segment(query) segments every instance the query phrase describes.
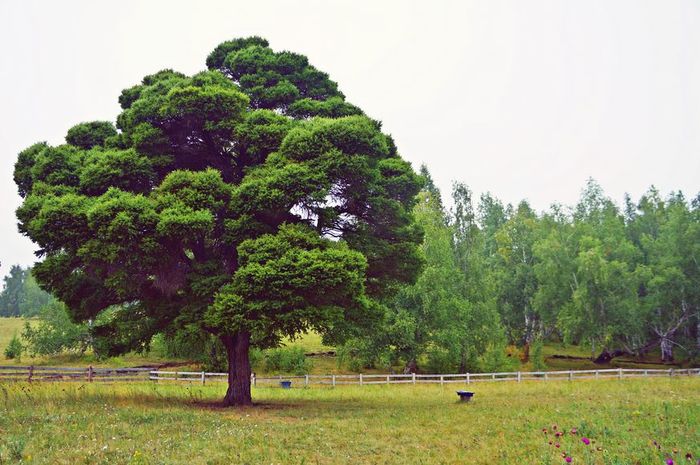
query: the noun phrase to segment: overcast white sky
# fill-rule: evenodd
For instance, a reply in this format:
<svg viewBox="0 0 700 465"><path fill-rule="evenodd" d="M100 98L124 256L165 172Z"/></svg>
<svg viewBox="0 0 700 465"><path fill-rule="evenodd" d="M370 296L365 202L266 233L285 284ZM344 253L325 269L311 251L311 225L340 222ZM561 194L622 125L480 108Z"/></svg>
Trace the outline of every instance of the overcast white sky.
<svg viewBox="0 0 700 465"><path fill-rule="evenodd" d="M69 127L81 121L114 120L119 111L117 97L122 89L135 84L145 75L167 67L191 74L203 69L205 57L221 40L257 34L268 38L273 48L301 52L338 82L348 99L382 122L386 130L394 135L402 155L416 166L426 163L445 194L454 180L464 181L478 194L489 191L508 203L526 198L540 211L554 202L574 204L587 177L595 177L616 202L628 191L636 199L653 183L664 193L681 189L688 197L700 191L700 2L693 0L633 0L329 1L58 1L0 0L0 276L5 275L11 263L32 264L34 246L17 232L14 211L20 202L11 174L18 151L40 140L59 145Z"/></svg>

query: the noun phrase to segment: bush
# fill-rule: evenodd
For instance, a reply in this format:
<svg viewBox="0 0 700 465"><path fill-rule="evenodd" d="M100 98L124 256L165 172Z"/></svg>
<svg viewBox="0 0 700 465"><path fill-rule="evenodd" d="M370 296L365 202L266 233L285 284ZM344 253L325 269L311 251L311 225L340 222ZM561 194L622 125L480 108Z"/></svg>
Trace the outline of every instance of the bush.
<svg viewBox="0 0 700 465"><path fill-rule="evenodd" d="M427 353L427 359L425 365L425 370L429 373L456 373L458 370L458 364L455 360L453 354L447 349L437 346L428 348Z"/></svg>
<svg viewBox="0 0 700 465"><path fill-rule="evenodd" d="M355 338L347 341L336 349L337 361L337 366L349 369L350 371L359 372L366 368L378 368L390 370L396 361L391 359L391 353L369 338Z"/></svg>
<svg viewBox="0 0 700 465"><path fill-rule="evenodd" d="M531 354L532 366L534 371L545 371L547 367L545 363L543 352L543 342L540 340L536 340L532 345L531 350Z"/></svg>
<svg viewBox="0 0 700 465"><path fill-rule="evenodd" d="M63 303L55 301L41 308L39 324L34 327L27 322L21 336L27 343L28 352L33 355L54 355L66 351L75 351L83 354L90 345L91 340L87 324L75 324L71 320Z"/></svg>
<svg viewBox="0 0 700 465"><path fill-rule="evenodd" d="M479 365L480 371L485 373L504 372L511 372L519 370L519 362L517 357L509 357L505 349L505 344L495 343L488 348L479 361Z"/></svg>
<svg viewBox="0 0 700 465"><path fill-rule="evenodd" d="M265 353L264 364L265 370L269 372L278 372L287 374L302 375L306 374L312 369L312 362L305 355L304 350L300 347L292 347L288 348L280 348L267 350Z"/></svg>
<svg viewBox="0 0 700 465"><path fill-rule="evenodd" d="M20 360L23 352L24 348L17 334L14 334L4 352L6 359L15 359Z"/></svg>

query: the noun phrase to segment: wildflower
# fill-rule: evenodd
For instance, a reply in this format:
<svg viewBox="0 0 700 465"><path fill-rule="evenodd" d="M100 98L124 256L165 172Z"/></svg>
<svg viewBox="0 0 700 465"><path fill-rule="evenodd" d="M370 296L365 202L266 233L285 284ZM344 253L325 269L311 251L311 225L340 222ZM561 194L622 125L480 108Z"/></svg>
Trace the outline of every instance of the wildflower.
<svg viewBox="0 0 700 465"><path fill-rule="evenodd" d="M577 428L572 428L570 432L571 432L572 436L573 435L577 434Z"/></svg>
<svg viewBox="0 0 700 465"><path fill-rule="evenodd" d="M567 456L566 455L565 460L567 463L571 463L572 462L572 458L571 456Z"/></svg>
<svg viewBox="0 0 700 465"><path fill-rule="evenodd" d="M668 458L665 463L667 464L665 465L674 465L674 462L672 458Z"/></svg>
<svg viewBox="0 0 700 465"><path fill-rule="evenodd" d="M586 437L582 437L581 440L585 445L589 445L590 444L590 440Z"/></svg>
<svg viewBox="0 0 700 465"><path fill-rule="evenodd" d="M542 431L546 436L547 433L547 429L545 428L543 428Z"/></svg>
<svg viewBox="0 0 700 465"><path fill-rule="evenodd" d="M564 434L561 432L556 432L555 435L555 437L560 437Z"/></svg>

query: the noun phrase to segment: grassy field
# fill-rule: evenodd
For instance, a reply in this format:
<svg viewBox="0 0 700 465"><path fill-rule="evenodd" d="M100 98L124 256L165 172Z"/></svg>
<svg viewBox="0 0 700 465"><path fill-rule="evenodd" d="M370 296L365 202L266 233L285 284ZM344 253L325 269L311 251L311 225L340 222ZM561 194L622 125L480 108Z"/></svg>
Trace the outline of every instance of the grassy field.
<svg viewBox="0 0 700 465"><path fill-rule="evenodd" d="M665 379L645 380L612 380L564 382L486 383L470 386L477 393L471 403L457 403L455 391L459 386L378 386L300 389L254 388L255 408L225 409L217 405L225 389L224 385L198 386L155 384L0 384L0 463L75 464L433 464L565 464L564 453L576 464L664 464L667 457L673 457L676 463L694 463L700 455L700 378ZM583 444L582 437L590 438L591 445ZM696 458L686 462L686 453Z"/></svg>
<svg viewBox="0 0 700 465"><path fill-rule="evenodd" d="M25 319L21 318L8 318L0 317L0 357L2 357L7 346L14 335L20 336L24 326Z"/></svg>

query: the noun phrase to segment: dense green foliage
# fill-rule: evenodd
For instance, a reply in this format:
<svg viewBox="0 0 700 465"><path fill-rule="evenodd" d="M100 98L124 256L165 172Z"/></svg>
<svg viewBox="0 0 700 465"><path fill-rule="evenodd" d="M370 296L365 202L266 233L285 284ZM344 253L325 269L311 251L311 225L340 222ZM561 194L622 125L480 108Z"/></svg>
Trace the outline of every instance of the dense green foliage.
<svg viewBox="0 0 700 465"><path fill-rule="evenodd" d="M24 347L21 342L18 336L15 333L7 346L4 351L4 355L6 359L15 359L19 360L24 352Z"/></svg>
<svg viewBox="0 0 700 465"><path fill-rule="evenodd" d="M628 197L624 213L591 180L584 189L579 203L571 209L557 205L539 215L524 201L516 207L504 206L489 194L482 196L478 209L473 208L470 191L463 185L455 184L452 211L446 212L440 202L440 194L423 168L427 189L414 211L426 234L421 248L428 266L416 284L404 287L389 305L388 317L382 329L362 339L351 341L340 353L353 355L365 366L378 365L384 360L404 363L407 371L415 371L420 361L426 371L485 370L503 368L509 364L502 347L506 342L522 347L525 361L534 342L533 366L544 367L541 342L547 340L590 346L595 360L603 364L618 355L642 355L659 346L663 361L674 361L674 348L679 349L686 360L700 355L700 198L689 203L680 193L673 193L664 201L653 187L635 205Z"/></svg>
<svg viewBox="0 0 700 465"><path fill-rule="evenodd" d="M299 375L308 374L312 367L312 361L305 356L304 350L300 347L282 347L267 350L262 355L262 361L266 373L281 373Z"/></svg>
<svg viewBox="0 0 700 465"><path fill-rule="evenodd" d="M226 403L250 403L248 346L275 347L282 338L312 329L337 342L382 318L379 300L390 296L399 284L414 281L421 265L417 247L422 237L410 214L421 182L408 163L401 159L391 137L381 132L381 125L350 104L326 74L311 66L303 55L272 51L265 40L256 37L223 42L207 57L208 70L189 77L168 69L145 77L141 83L122 92L116 128L105 122L82 123L70 129L64 145L35 144L19 154L14 176L24 202L17 212L20 230L38 244L41 261L33 269L39 283L68 306L73 320L94 320L95 346L112 354L146 347L154 334L194 324L220 338L228 353L231 390Z"/></svg>
<svg viewBox="0 0 700 465"><path fill-rule="evenodd" d="M44 355L55 355L65 352L73 352L84 353L91 345L92 341L88 329L88 325L83 323L75 324L70 318L67 310L62 303L55 301L43 307L39 315L39 321L35 324L26 323L21 337L26 342L26 350L31 356Z"/></svg>

